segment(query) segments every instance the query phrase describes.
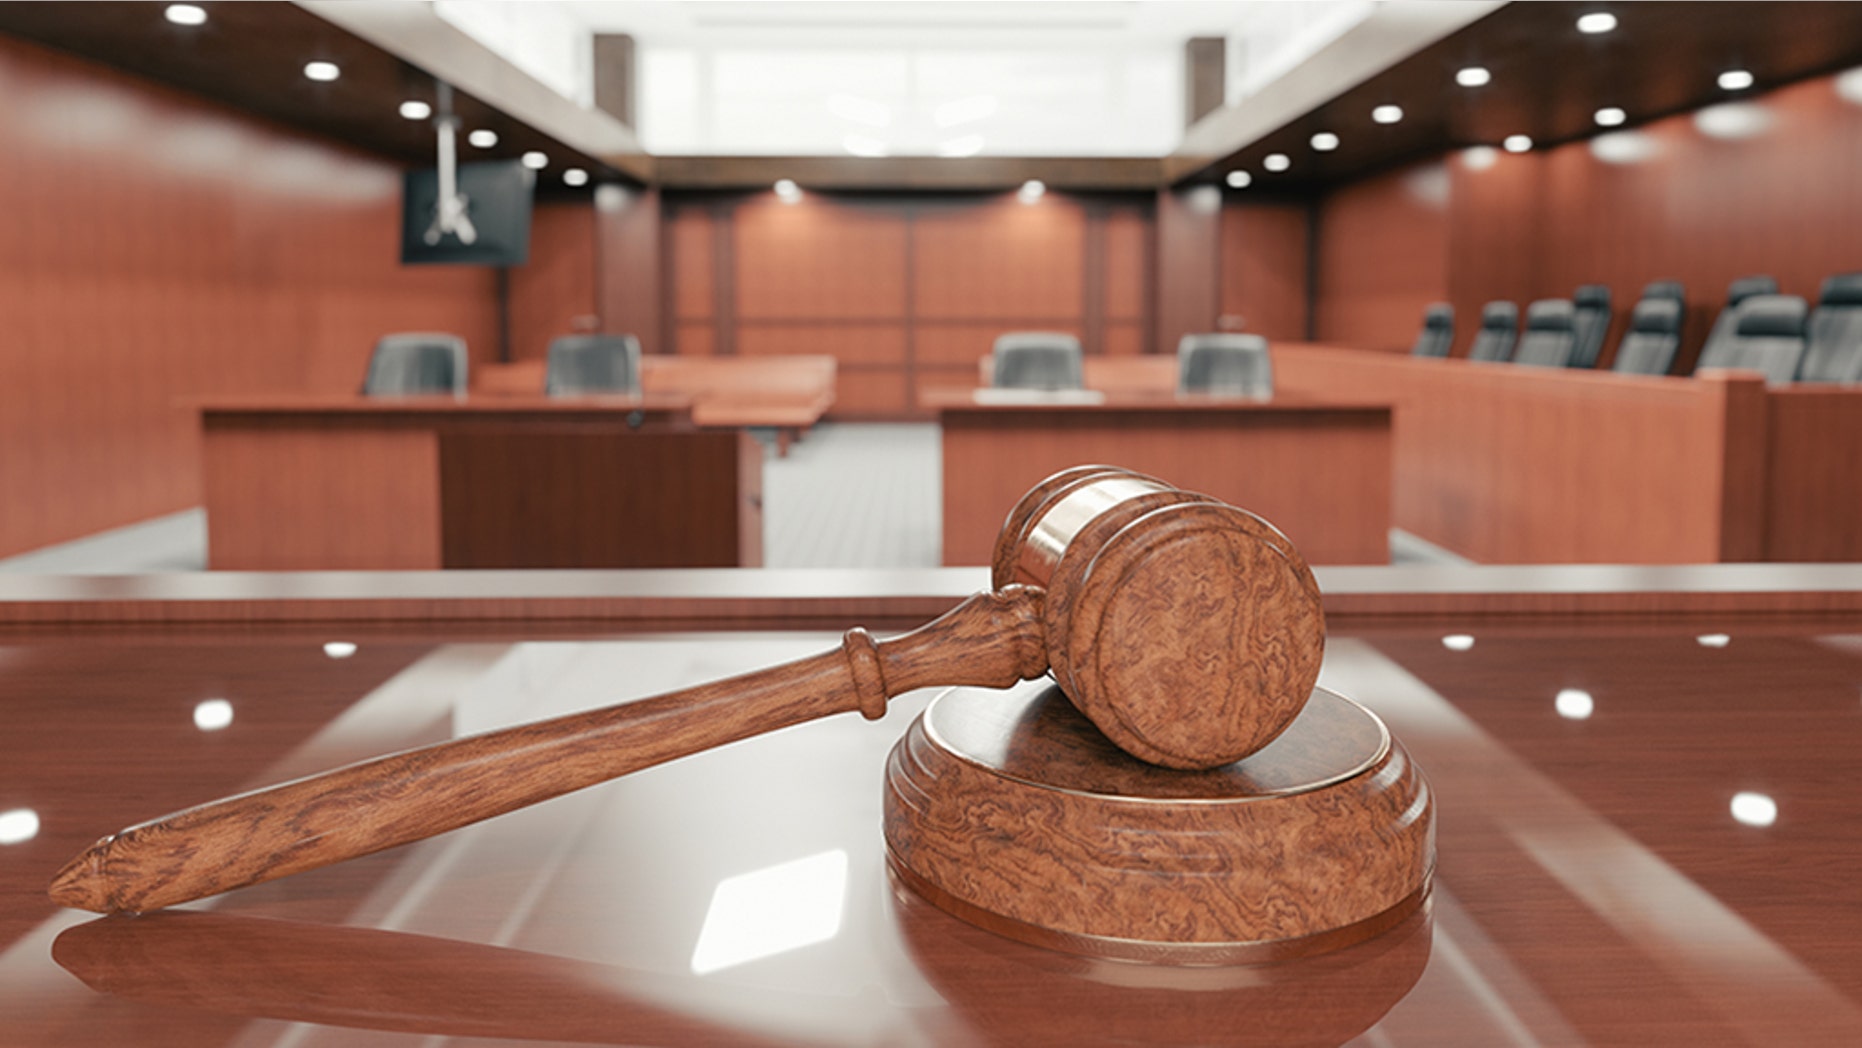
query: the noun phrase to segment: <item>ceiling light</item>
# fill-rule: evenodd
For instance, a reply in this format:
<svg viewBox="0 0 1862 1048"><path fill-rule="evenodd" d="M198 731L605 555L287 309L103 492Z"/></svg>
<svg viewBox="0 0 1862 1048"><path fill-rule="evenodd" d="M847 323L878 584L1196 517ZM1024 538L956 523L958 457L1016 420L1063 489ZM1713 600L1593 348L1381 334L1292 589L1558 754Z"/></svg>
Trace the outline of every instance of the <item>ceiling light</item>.
<svg viewBox="0 0 1862 1048"><path fill-rule="evenodd" d="M1465 149L1462 155L1465 166L1471 170L1480 171L1492 168L1497 162L1499 158L1499 150L1487 145L1478 145Z"/></svg>
<svg viewBox="0 0 1862 1048"><path fill-rule="evenodd" d="M400 104L399 111L401 116L409 120L424 120L431 116L432 110L428 103L418 100L408 100Z"/></svg>
<svg viewBox="0 0 1862 1048"><path fill-rule="evenodd" d="M203 24L207 21L207 13L203 8L192 4L172 4L167 6L164 13L166 19L173 24L188 26L197 26Z"/></svg>
<svg viewBox="0 0 1862 1048"><path fill-rule="evenodd" d="M1290 168L1290 160L1287 155L1280 153L1274 153L1266 156L1263 160L1263 167L1270 172L1284 172Z"/></svg>
<svg viewBox="0 0 1862 1048"><path fill-rule="evenodd" d="M1722 633L1700 635L1695 638L1700 646L1712 648L1725 648L1731 641L1730 635Z"/></svg>
<svg viewBox="0 0 1862 1048"><path fill-rule="evenodd" d="M1577 720L1588 719L1594 711L1594 700L1592 695L1586 691L1578 689L1562 689L1555 698L1555 708L1558 715L1566 719Z"/></svg>
<svg viewBox="0 0 1862 1048"><path fill-rule="evenodd" d="M1039 200L1046 192L1046 185L1039 180L1031 179L1025 182L1018 191L1018 199L1024 204L1032 204Z"/></svg>
<svg viewBox="0 0 1862 1048"><path fill-rule="evenodd" d="M525 152L520 159L523 166L532 170L540 170L548 165L548 157L544 152L534 150Z"/></svg>
<svg viewBox="0 0 1862 1048"><path fill-rule="evenodd" d="M1456 74L1456 82L1460 85L1466 87L1478 87L1488 84L1491 80L1491 73L1485 67L1471 66L1459 70Z"/></svg>
<svg viewBox="0 0 1862 1048"><path fill-rule="evenodd" d="M1776 802L1770 797L1761 793L1746 791L1741 791L1732 798L1730 807L1733 818L1744 825L1756 827L1768 827L1774 823L1778 814Z"/></svg>
<svg viewBox="0 0 1862 1048"><path fill-rule="evenodd" d="M574 187L579 187L587 184L590 176L586 170L578 168L567 168L562 174L562 181L567 185Z"/></svg>
<svg viewBox="0 0 1862 1048"><path fill-rule="evenodd" d="M1728 91L1736 91L1748 89L1755 83L1755 77L1751 72L1741 69L1723 71L1718 77L1717 82L1719 87Z"/></svg>
<svg viewBox="0 0 1862 1048"><path fill-rule="evenodd" d="M358 647L354 642L340 641L333 641L323 644L323 651L329 658L338 660L349 658L357 652Z"/></svg>
<svg viewBox="0 0 1862 1048"><path fill-rule="evenodd" d="M13 809L0 814L0 845L7 845L23 843L32 839L39 833L40 821L38 815L32 809Z"/></svg>
<svg viewBox="0 0 1862 1048"><path fill-rule="evenodd" d="M1310 145L1314 150L1322 152L1329 152L1337 149L1340 143L1339 137L1335 133L1329 132L1318 132L1311 136Z"/></svg>
<svg viewBox="0 0 1862 1048"><path fill-rule="evenodd" d="M1509 153L1524 153L1530 151L1533 145L1533 141L1529 136L1522 134L1515 134L1505 138L1502 145Z"/></svg>
<svg viewBox="0 0 1862 1048"><path fill-rule="evenodd" d="M340 75L340 69L335 63L324 61L313 61L304 66L303 72L306 77L315 81L324 82L331 82L337 80Z"/></svg>
<svg viewBox="0 0 1862 1048"><path fill-rule="evenodd" d="M1442 645L1450 651L1464 652L1472 649L1475 643L1475 639L1472 635L1462 634L1453 634L1442 637Z"/></svg>
<svg viewBox="0 0 1862 1048"><path fill-rule="evenodd" d="M792 180L784 178L777 181L774 185L774 193L785 203L793 204L800 201L802 197L802 192L796 183Z"/></svg>
<svg viewBox="0 0 1862 1048"><path fill-rule="evenodd" d="M1581 16L1577 21L1576 26L1579 31L1586 34L1598 34L1610 32L1617 27L1618 21L1615 15L1607 12L1592 12Z"/></svg>
<svg viewBox="0 0 1862 1048"><path fill-rule="evenodd" d="M1626 112L1618 106L1600 108L1594 115L1594 120L1599 126L1612 127L1622 125L1626 120Z"/></svg>
<svg viewBox="0 0 1862 1048"><path fill-rule="evenodd" d="M496 132L488 129L477 129L469 133L467 140L473 146L479 148L490 148L496 146L499 140Z"/></svg>
<svg viewBox="0 0 1862 1048"><path fill-rule="evenodd" d="M1374 122L1383 125L1395 124L1403 118L1404 113L1401 107L1393 104L1384 104L1374 108L1371 115Z"/></svg>
<svg viewBox="0 0 1862 1048"><path fill-rule="evenodd" d="M1251 183L1252 178L1249 172L1240 170L1229 171L1224 181L1232 188L1239 189L1247 188Z"/></svg>

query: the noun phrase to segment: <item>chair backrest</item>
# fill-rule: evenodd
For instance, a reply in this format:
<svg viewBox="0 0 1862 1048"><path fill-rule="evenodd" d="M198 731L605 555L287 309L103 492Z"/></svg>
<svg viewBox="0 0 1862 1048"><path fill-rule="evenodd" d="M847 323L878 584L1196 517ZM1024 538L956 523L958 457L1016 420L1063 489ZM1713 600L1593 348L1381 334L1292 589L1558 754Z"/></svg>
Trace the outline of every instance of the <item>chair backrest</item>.
<svg viewBox="0 0 1862 1048"><path fill-rule="evenodd" d="M1683 307L1680 298L1644 298L1632 311L1628 329L1619 344L1612 370L1619 373L1653 375L1664 375L1668 373L1679 345Z"/></svg>
<svg viewBox="0 0 1862 1048"><path fill-rule="evenodd" d="M1180 392L1226 394L1263 398L1272 397L1273 375L1268 341L1260 335L1228 333L1205 333L1184 335L1178 346L1179 374L1178 388Z"/></svg>
<svg viewBox="0 0 1862 1048"><path fill-rule="evenodd" d="M1412 356L1423 357L1446 357L1451 350L1454 330L1454 314L1452 305L1445 303L1433 303L1425 311L1423 324L1412 349Z"/></svg>
<svg viewBox="0 0 1862 1048"><path fill-rule="evenodd" d="M1862 382L1862 272L1830 276L1823 283L1817 308L1810 316L1806 350L1798 380L1806 382Z"/></svg>
<svg viewBox="0 0 1862 1048"><path fill-rule="evenodd" d="M1083 388L1082 348L1079 339L1071 334L1052 332L1011 332L998 337L994 343L992 385L1001 388L1060 390Z"/></svg>
<svg viewBox="0 0 1862 1048"><path fill-rule="evenodd" d="M1764 274L1735 279L1729 286L1727 303L1715 321L1704 344L1696 365L1696 371L1704 368L1735 366L1730 362L1737 354L1737 324L1742 304L1755 296L1776 294L1779 288L1775 279Z"/></svg>
<svg viewBox="0 0 1862 1048"><path fill-rule="evenodd" d="M603 393L635 394L640 390L640 344L634 335L580 334L557 337L549 344L544 391L551 396Z"/></svg>
<svg viewBox="0 0 1862 1048"><path fill-rule="evenodd" d="M467 391L468 370L466 342L451 333L393 333L383 337L376 344L362 389L364 395L379 396L434 394L448 393L462 397Z"/></svg>
<svg viewBox="0 0 1862 1048"><path fill-rule="evenodd" d="M1476 361L1503 362L1510 359L1517 334L1518 310L1514 303L1506 301L1488 302L1483 308L1481 328L1477 331L1467 358Z"/></svg>
<svg viewBox="0 0 1862 1048"><path fill-rule="evenodd" d="M1805 333L1808 308L1804 298L1787 295L1756 295L1743 300L1737 321L1733 359L1727 366L1761 371L1771 385L1788 384L1795 379L1805 348Z"/></svg>
<svg viewBox="0 0 1862 1048"><path fill-rule="evenodd" d="M1575 306L1570 299L1545 299L1532 302L1527 309L1526 329L1518 344L1512 359L1515 364L1544 367L1566 367L1575 351Z"/></svg>
<svg viewBox="0 0 1862 1048"><path fill-rule="evenodd" d="M1659 280L1647 284L1641 294L1641 300L1662 299L1672 299L1681 304L1684 313L1686 301L1684 285L1680 281L1670 280Z"/></svg>
<svg viewBox="0 0 1862 1048"><path fill-rule="evenodd" d="M1613 316L1611 291L1606 285L1591 284L1578 287L1573 295L1574 315L1574 347L1567 366L1590 369L1595 366L1600 355L1605 337Z"/></svg>

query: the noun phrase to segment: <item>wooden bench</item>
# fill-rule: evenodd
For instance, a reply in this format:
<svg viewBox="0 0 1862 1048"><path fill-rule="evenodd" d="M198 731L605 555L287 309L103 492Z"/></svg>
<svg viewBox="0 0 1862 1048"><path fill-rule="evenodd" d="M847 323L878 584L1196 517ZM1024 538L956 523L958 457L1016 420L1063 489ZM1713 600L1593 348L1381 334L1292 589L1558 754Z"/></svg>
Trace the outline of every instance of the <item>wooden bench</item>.
<svg viewBox="0 0 1862 1048"><path fill-rule="evenodd" d="M837 359L827 355L729 357L694 357L646 355L641 360L642 393L690 396L694 423L708 427L769 427L776 430L778 455L786 455L790 443L818 422L834 403ZM534 396L544 387L544 361L523 361L506 364L482 364L475 368L472 387L477 394L497 396Z"/></svg>

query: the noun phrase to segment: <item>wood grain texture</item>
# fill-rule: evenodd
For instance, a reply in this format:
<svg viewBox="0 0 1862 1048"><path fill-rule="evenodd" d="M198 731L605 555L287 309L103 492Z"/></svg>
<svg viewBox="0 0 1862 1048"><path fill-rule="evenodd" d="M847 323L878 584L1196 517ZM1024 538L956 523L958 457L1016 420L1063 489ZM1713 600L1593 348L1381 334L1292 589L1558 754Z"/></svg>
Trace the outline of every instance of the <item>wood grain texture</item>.
<svg viewBox="0 0 1862 1048"><path fill-rule="evenodd" d="M742 202L731 214L736 256L736 312L740 322L829 318L901 321L905 315L907 234L905 217L895 209L853 204L807 193L798 203L786 204L767 194Z"/></svg>
<svg viewBox="0 0 1862 1048"><path fill-rule="evenodd" d="M13 160L0 167L0 195L11 217L0 223L0 315L8 318L0 350L0 410L9 434L0 447L0 556L198 505L202 495L195 420L174 401L191 396L292 391L351 392L358 387L375 340L390 331L441 330L463 335L477 360L487 359L498 341L493 276L481 268L399 266L400 171L396 165L108 69L12 39L0 40L0 74L8 103L0 109L0 146Z"/></svg>
<svg viewBox="0 0 1862 1048"><path fill-rule="evenodd" d="M1450 299L1448 238L1449 176L1445 160L1433 160L1407 166L1336 190L1318 202L1318 236L1312 247L1318 262L1314 299L1316 340L1373 349L1408 351L1429 304ZM1478 323L1478 313L1459 316L1464 331Z"/></svg>
<svg viewBox="0 0 1862 1048"><path fill-rule="evenodd" d="M219 570L400 570L451 567L591 567L738 566L760 564L760 472L743 461L760 462L760 446L741 432L695 432L686 398L523 400L514 398L305 401L229 403L202 408L210 565Z"/></svg>
<svg viewBox="0 0 1862 1048"><path fill-rule="evenodd" d="M1010 698L959 691L941 697L914 723L887 763L884 826L893 866L963 902L957 916L991 915L990 930L1077 952L1165 963L1223 963L1275 945L1284 954L1343 945L1328 932L1367 937L1407 917L1434 868L1433 802L1421 775L1373 714L1323 691L1279 741L1241 762L1194 774L1151 769L1115 749L1053 689L1024 688Z"/></svg>
<svg viewBox="0 0 1862 1048"><path fill-rule="evenodd" d="M1157 352L1172 353L1183 335L1216 330L1223 295L1220 270L1222 233L1220 190L1212 184L1181 189L1161 189L1156 196L1156 305L1153 347Z"/></svg>
<svg viewBox="0 0 1862 1048"><path fill-rule="evenodd" d="M1220 212L1220 315L1239 319L1239 328L1274 340L1309 338L1308 321L1310 235L1311 209L1305 202L1226 201ZM1175 342L1159 348L1174 353Z"/></svg>
<svg viewBox="0 0 1862 1048"><path fill-rule="evenodd" d="M1755 375L1697 380L1511 368L1283 343L1275 348L1279 388L1314 396L1388 398L1395 406L1395 525L1477 561L1493 563L1691 563L1761 558L1764 500L1759 478L1742 458L1764 446L1762 384Z"/></svg>
<svg viewBox="0 0 1862 1048"><path fill-rule="evenodd" d="M1046 670L1038 589L1018 588L978 595L939 619L899 638L877 643L862 629L850 630L839 649L757 672L649 698L430 745L195 807L107 836L61 869L50 891L55 902L98 912L138 912L155 909L339 862L454 829L676 758L835 713L858 711L872 720L884 715L888 697L934 683L1005 687Z"/></svg>
<svg viewBox="0 0 1862 1048"><path fill-rule="evenodd" d="M1047 475L1080 463L1113 463L1240 506L1275 524L1314 563L1387 563L1391 472L1390 413L1380 406L1281 402L1181 402L1173 398L1145 403L996 406L951 403L940 411L943 479L943 563L986 564L1003 515L1026 489Z"/></svg>
<svg viewBox="0 0 1862 1048"><path fill-rule="evenodd" d="M669 352L671 314L662 291L666 239L659 190L654 187L626 187L609 183L596 190L594 208L596 245L595 300L603 332L636 335L645 354Z"/></svg>
<svg viewBox="0 0 1862 1048"><path fill-rule="evenodd" d="M1862 560L1862 454L1862 389L1785 388L1767 392L1765 414L1768 437L1764 462L1766 560L1776 561L1849 562Z"/></svg>
<svg viewBox="0 0 1862 1048"><path fill-rule="evenodd" d="M525 265L509 267L510 359L544 360L551 341L558 336L597 329L601 327L598 269L597 219L593 208L585 201L568 202L538 202L531 214L531 258Z"/></svg>
<svg viewBox="0 0 1862 1048"><path fill-rule="evenodd" d="M1087 215L1078 203L1053 193L1030 205L1010 197L999 197L979 206L925 205L918 210L912 234L913 315L929 319L1008 319L1035 316L1069 317L1082 316Z"/></svg>

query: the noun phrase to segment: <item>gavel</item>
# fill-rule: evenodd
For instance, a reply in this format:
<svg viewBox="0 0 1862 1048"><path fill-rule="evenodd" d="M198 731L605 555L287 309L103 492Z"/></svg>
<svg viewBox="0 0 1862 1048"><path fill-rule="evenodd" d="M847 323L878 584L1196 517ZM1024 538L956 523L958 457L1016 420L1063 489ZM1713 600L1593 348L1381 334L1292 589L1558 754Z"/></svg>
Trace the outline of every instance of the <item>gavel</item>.
<svg viewBox="0 0 1862 1048"><path fill-rule="evenodd" d="M331 864L425 838L726 743L844 711L880 719L890 697L928 686L1004 687L1050 672L1069 699L1118 747L1142 760L1169 768L1204 769L1232 763L1270 743L1300 712L1317 681L1325 630L1317 585L1305 561L1278 530L1245 510L1115 467L1087 466L1057 473L1030 490L1010 512L993 550L991 587L919 629L881 642L859 627L846 632L838 649L763 670L650 698L416 748L184 810L107 836L64 866L49 888L54 902L97 912L147 911Z"/></svg>

